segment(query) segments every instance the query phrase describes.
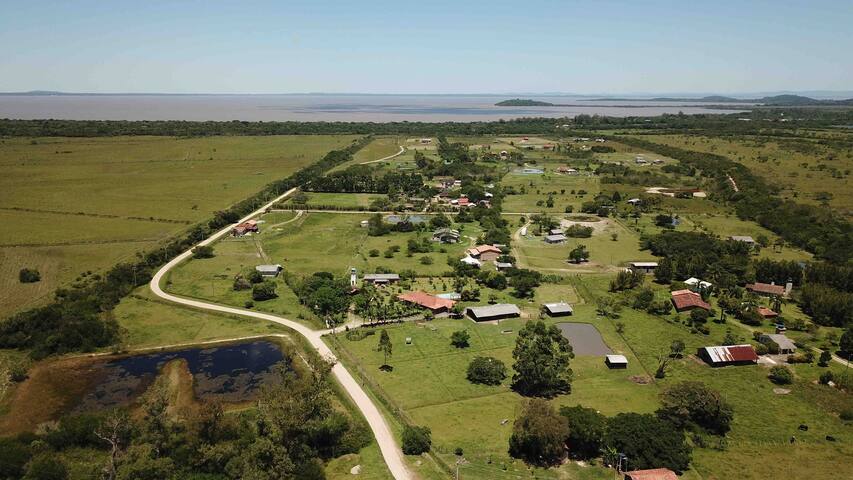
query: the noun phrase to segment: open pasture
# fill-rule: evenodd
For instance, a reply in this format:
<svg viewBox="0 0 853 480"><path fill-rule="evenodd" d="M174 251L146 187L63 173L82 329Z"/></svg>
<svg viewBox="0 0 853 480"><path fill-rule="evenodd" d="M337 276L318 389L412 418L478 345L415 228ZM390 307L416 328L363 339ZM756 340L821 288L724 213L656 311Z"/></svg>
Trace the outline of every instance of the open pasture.
<svg viewBox="0 0 853 480"><path fill-rule="evenodd" d="M6 228L0 235L0 286L0 318L42 301L56 288L67 283L86 271L98 272L143 251L209 217L214 210L222 209L256 192L271 181L283 178L322 157L327 151L347 145L356 136L254 136L198 138L148 137L58 138L12 138L0 140L0 166L6 174L0 179L0 219L7 225L26 225L26 228ZM35 284L19 284L17 272L24 267L40 269L42 280Z"/></svg>
<svg viewBox="0 0 853 480"><path fill-rule="evenodd" d="M582 203L593 199L599 192L601 187L597 177L585 175L566 175L556 174L555 169L546 169L545 174L531 174L509 173L503 177L501 183L504 188L512 187L516 193L505 197L503 203L503 211L514 213L564 213L567 206L571 206L574 212L579 211ZM550 193L553 198L553 206L548 207L546 202Z"/></svg>

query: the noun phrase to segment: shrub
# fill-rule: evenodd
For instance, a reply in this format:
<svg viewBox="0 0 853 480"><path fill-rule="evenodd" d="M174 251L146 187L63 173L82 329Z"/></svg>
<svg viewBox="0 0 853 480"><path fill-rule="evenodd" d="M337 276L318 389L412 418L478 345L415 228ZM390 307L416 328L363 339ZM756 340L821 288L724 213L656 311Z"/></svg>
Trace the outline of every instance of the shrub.
<svg viewBox="0 0 853 480"><path fill-rule="evenodd" d="M193 258L202 259L211 258L215 256L213 247L208 245L198 246L192 249L193 254Z"/></svg>
<svg viewBox="0 0 853 480"><path fill-rule="evenodd" d="M758 344L754 346L757 355L766 355L769 351L767 346L763 343L758 343Z"/></svg>
<svg viewBox="0 0 853 480"><path fill-rule="evenodd" d="M252 289L252 296L253 300L258 301L262 301L274 298L278 296L276 292L276 286L274 282L270 280L265 280L261 283L255 284Z"/></svg>
<svg viewBox="0 0 853 480"><path fill-rule="evenodd" d="M825 371L820 375L819 380L820 383L825 385L827 384L831 381L833 381L834 377L833 373L830 371Z"/></svg>
<svg viewBox="0 0 853 480"><path fill-rule="evenodd" d="M513 457L522 459L526 462L534 465L543 466L557 465L565 456L565 441L569 434L569 423L567 418L557 414L549 403L542 399L537 398L529 401L521 415L514 423L513 430L509 443L509 454Z"/></svg>
<svg viewBox="0 0 853 480"><path fill-rule="evenodd" d="M686 443L684 433L668 422L649 414L621 413L609 419L607 431L605 435L605 445L628 456L632 469L668 468L678 473L682 472L688 467L691 457L691 447Z"/></svg>
<svg viewBox="0 0 853 480"><path fill-rule="evenodd" d="M775 366L771 368L770 373L768 377L772 382L780 385L791 384L793 381L794 376L791 370L784 366Z"/></svg>
<svg viewBox="0 0 853 480"><path fill-rule="evenodd" d="M19 279L20 283L34 283L40 281L40 274L38 270L26 268L22 268L19 273Z"/></svg>
<svg viewBox="0 0 853 480"><path fill-rule="evenodd" d="M431 447L431 432L429 428L424 426L408 426L407 424L402 433L402 450L404 454L411 455L419 455L429 451Z"/></svg>
<svg viewBox="0 0 853 480"><path fill-rule="evenodd" d="M463 330L454 331L451 335L451 344L457 348L465 348L469 346L470 335L468 331L463 329Z"/></svg>
<svg viewBox="0 0 853 480"><path fill-rule="evenodd" d="M733 415L733 409L718 392L697 381L686 381L672 385L661 393L661 407L656 413L659 418L669 421L675 425L683 428L692 423L714 434L723 435L729 431Z"/></svg>
<svg viewBox="0 0 853 480"><path fill-rule="evenodd" d="M569 427L569 433L566 440L568 445L570 456L577 458L586 459L595 458L599 455L603 445L603 438L606 430L607 418L592 408L587 408L579 405L570 407L561 407L559 413L568 419Z"/></svg>
<svg viewBox="0 0 853 480"><path fill-rule="evenodd" d="M434 262L433 258L428 256L424 256L420 258L420 263L424 265L432 265Z"/></svg>
<svg viewBox="0 0 853 480"><path fill-rule="evenodd" d="M35 455L27 466L27 471L23 478L26 480L64 480L68 478L68 472L65 465L55 454L46 452Z"/></svg>
<svg viewBox="0 0 853 480"><path fill-rule="evenodd" d="M233 287L232 287L234 291L240 291L247 290L252 288L252 284L246 279L239 275L237 275L234 280Z"/></svg>
<svg viewBox="0 0 853 480"><path fill-rule="evenodd" d="M844 421L853 421L853 409L849 409L842 410L840 413L840 418Z"/></svg>
<svg viewBox="0 0 853 480"><path fill-rule="evenodd" d="M573 224L565 230L565 236L573 238L588 238L592 236L593 231L593 227L588 227L578 224Z"/></svg>
<svg viewBox="0 0 853 480"><path fill-rule="evenodd" d="M507 374L506 367L502 361L492 357L475 357L469 364L467 371L467 379L473 383L491 385L498 385L506 378Z"/></svg>
<svg viewBox="0 0 853 480"><path fill-rule="evenodd" d="M378 257L380 253L378 249L371 249L369 252L369 256L372 257Z"/></svg>

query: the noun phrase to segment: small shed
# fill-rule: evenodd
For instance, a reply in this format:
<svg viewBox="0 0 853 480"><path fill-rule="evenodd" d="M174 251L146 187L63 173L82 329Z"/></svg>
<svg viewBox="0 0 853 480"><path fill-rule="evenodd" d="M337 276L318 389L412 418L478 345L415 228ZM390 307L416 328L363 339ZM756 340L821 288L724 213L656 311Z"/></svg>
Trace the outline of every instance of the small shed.
<svg viewBox="0 0 853 480"><path fill-rule="evenodd" d="M433 232L432 241L448 244L454 244L458 242L460 238L460 233L458 230L447 228L442 228Z"/></svg>
<svg viewBox="0 0 853 480"><path fill-rule="evenodd" d="M470 255L462 258L460 261L465 264L477 267L477 268L481 267L482 263L481 261L477 259L472 257Z"/></svg>
<svg viewBox="0 0 853 480"><path fill-rule="evenodd" d="M623 369L627 368L628 364L627 358L623 355L614 354L610 354L605 356L605 364L611 369Z"/></svg>
<svg viewBox="0 0 853 480"><path fill-rule="evenodd" d="M494 305L490 305L467 308L466 312L469 317L475 321L483 321L498 320L508 318L515 318L521 315L519 308L513 304L496 304Z"/></svg>
<svg viewBox="0 0 853 480"><path fill-rule="evenodd" d="M636 271L641 271L646 274L653 273L658 266L658 262L644 261L637 261L633 262L629 262L630 268Z"/></svg>
<svg viewBox="0 0 853 480"><path fill-rule="evenodd" d="M562 229L556 228L555 229L551 229L549 232L550 235L560 235L564 233Z"/></svg>
<svg viewBox="0 0 853 480"><path fill-rule="evenodd" d="M745 243L751 246L755 246L756 242L751 236L734 235L729 237L729 240L739 242Z"/></svg>
<svg viewBox="0 0 853 480"><path fill-rule="evenodd" d="M544 241L549 244L557 244L564 243L567 239L567 237L561 233L559 234L552 234L545 236Z"/></svg>
<svg viewBox="0 0 853 480"><path fill-rule="evenodd" d="M496 269L500 271L509 269L513 267L513 263L504 262L500 262L496 261L495 263Z"/></svg>
<svg viewBox="0 0 853 480"><path fill-rule="evenodd" d="M279 263L274 265L259 265L255 267L255 270L265 277L275 277L279 275L283 268Z"/></svg>
<svg viewBox="0 0 853 480"><path fill-rule="evenodd" d="M572 306L563 301L553 303L545 303L542 307L545 313L552 317L572 316L573 312Z"/></svg>

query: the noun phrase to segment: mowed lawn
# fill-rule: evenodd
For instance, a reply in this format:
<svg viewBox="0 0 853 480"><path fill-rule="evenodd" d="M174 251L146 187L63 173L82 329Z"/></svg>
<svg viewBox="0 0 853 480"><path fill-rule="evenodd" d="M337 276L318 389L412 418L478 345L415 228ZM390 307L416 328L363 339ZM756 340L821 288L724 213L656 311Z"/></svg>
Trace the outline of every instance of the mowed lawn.
<svg viewBox="0 0 853 480"><path fill-rule="evenodd" d="M358 359L361 370L372 378L415 423L428 426L432 431L433 444L439 453L450 453L457 447L463 448L466 458L475 465L486 465L490 460L498 464L511 462L506 452L513 422L522 410L524 399L509 388L510 378L498 386L473 385L466 378L467 364L476 356L489 356L501 359L509 368L511 378L512 352L518 331L526 321L520 319L504 320L496 324L477 324L467 319L440 319L421 325L410 323L385 327L391 337L394 352L388 363L394 368L391 372L379 371L384 358L376 349L378 334L354 342L339 334L338 341L351 357ZM572 363L574 378L572 392L554 399L556 406L580 404L597 408L607 415L626 410L648 412L655 408L658 389L653 385L642 385L632 381L632 377L647 375L625 344L617 335L613 326L596 318L592 307L583 305L578 307L574 316L562 319L546 319L550 324L562 321L592 323L600 330L606 343L615 351L627 355L632 366L626 370L608 370L600 356L576 356ZM458 329L467 329L471 336L471 346L463 350L450 345L450 334ZM491 478L472 469L470 478ZM406 338L412 338L412 345L406 345Z"/></svg>
<svg viewBox="0 0 853 480"><path fill-rule="evenodd" d="M0 179L0 219L7 225L28 225L24 228L5 228L0 237L0 318L43 301L59 286L67 284L85 271L101 272L118 262L131 258L138 252L155 248L158 242L190 228L191 224L209 218L215 210L222 209L258 191L265 185L316 161L328 151L348 145L357 136L273 136L257 137L238 136L199 138L149 137L61 138L13 138L0 141L0 165L6 174ZM19 269L38 268L43 277L40 283L24 285L17 281Z"/></svg>

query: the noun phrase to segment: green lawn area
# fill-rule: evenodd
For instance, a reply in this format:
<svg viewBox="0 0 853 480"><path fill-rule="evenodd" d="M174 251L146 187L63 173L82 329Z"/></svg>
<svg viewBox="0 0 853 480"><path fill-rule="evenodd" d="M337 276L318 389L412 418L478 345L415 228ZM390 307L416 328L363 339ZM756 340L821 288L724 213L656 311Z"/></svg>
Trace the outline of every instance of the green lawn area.
<svg viewBox="0 0 853 480"><path fill-rule="evenodd" d="M0 166L6 174L0 180L0 220L9 225L26 223L28 228L7 228L0 232L0 319L19 309L43 302L56 289L86 271L100 272L123 260L131 258L138 252L156 248L158 240L179 234L196 222L208 219L215 210L222 209L257 192L265 185L318 160L328 151L348 145L358 136L299 135L295 136L223 136L199 138L157 137L153 136L78 138L8 138L0 142ZM42 280L37 284L20 284L17 279L18 271L24 267L40 269Z"/></svg>
<svg viewBox="0 0 853 480"><path fill-rule="evenodd" d="M558 213L564 213L566 206L572 206L575 212L579 212L582 203L593 199L599 192L601 188L597 177L584 175L563 175L554 173L555 167L540 175L528 175L513 173L509 173L503 177L501 183L503 187L513 187L518 194L506 196L503 203L503 211L508 212L537 213L541 212ZM549 208L544 203L552 191L555 205ZM586 194L572 194L573 189L576 193L581 190L586 190ZM543 201L543 206L536 205L539 200ZM525 193L521 193L523 188Z"/></svg>
<svg viewBox="0 0 853 480"><path fill-rule="evenodd" d="M639 237L616 220L609 218L600 220L601 227L596 226L597 229L590 238L570 238L564 244L546 244L542 237L535 236L536 227L528 227L528 235L515 242L514 247L521 265L549 272L555 271L569 273L604 271L616 266L624 266L627 262L641 260L655 260L648 251L641 251L639 247ZM590 253L590 261L579 265L571 264L567 261L569 252L579 244L585 245ZM612 233L617 235L617 241L612 240Z"/></svg>
<svg viewBox="0 0 853 480"><path fill-rule="evenodd" d="M317 205L341 207L350 207L354 208L361 207L369 207L374 200L387 197L387 195L380 194L360 193L325 193L305 192L308 198L307 205Z"/></svg>

